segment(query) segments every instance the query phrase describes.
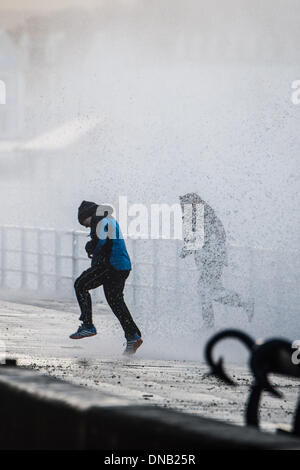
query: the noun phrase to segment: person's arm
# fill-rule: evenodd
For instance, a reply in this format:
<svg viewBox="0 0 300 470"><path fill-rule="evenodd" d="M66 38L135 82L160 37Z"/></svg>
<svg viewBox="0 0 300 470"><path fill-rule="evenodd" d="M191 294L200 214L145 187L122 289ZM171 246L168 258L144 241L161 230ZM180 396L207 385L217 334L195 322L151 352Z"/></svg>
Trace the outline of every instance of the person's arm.
<svg viewBox="0 0 300 470"><path fill-rule="evenodd" d="M90 234L91 240L86 243L85 248L89 258L92 258L95 253L99 254L101 250L106 241L106 237L105 232L101 235L103 243L97 244L100 242L97 232L98 223L99 224L105 225L106 224L102 224L102 221L103 217L95 216L93 217L92 217ZM99 232L98 230L99 236L101 231L103 231L102 226L100 225L100 229Z"/></svg>
<svg viewBox="0 0 300 470"><path fill-rule="evenodd" d="M93 253L96 247L97 243L97 241L95 240L91 240L87 242L85 246L85 249L87 253L89 258L91 258L93 257Z"/></svg>
<svg viewBox="0 0 300 470"><path fill-rule="evenodd" d="M99 222L100 226L98 228L99 238L96 234L97 240L97 241L93 254L98 256L104 248L105 245L107 241L108 233L108 223L106 219L104 219Z"/></svg>

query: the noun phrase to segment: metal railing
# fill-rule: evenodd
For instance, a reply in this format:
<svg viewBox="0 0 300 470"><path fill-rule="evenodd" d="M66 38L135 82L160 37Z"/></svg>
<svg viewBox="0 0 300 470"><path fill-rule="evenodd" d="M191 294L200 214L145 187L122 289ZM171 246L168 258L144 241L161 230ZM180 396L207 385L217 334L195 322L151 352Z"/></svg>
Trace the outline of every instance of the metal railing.
<svg viewBox="0 0 300 470"><path fill-rule="evenodd" d="M38 292L42 294L49 293L62 295L65 280L72 291L74 281L79 274L80 266L80 262L86 262L87 259L84 253L80 254L79 249L80 239L87 237L87 233L82 231L60 231L48 228L25 227L11 226L0 226L1 252L1 279L0 284L2 289L8 288L29 290L33 293ZM71 294L65 292L63 297L69 297Z"/></svg>
<svg viewBox="0 0 300 470"><path fill-rule="evenodd" d="M77 276L91 264L84 251L85 239L89 232L79 231L62 231L46 228L7 226L0 226L1 272L0 285L2 290L12 289L19 292L29 292L33 296L69 299L74 299L73 285ZM196 311L199 316L199 300L196 294L198 274L192 256L185 260L178 258L182 243L178 240L136 240L128 239L126 243L132 260L133 269L126 285L126 297L128 302L140 312L150 312L152 320L167 311L175 317L177 313ZM300 260L299 252L286 253L250 248L229 246L229 266L224 272L224 281L227 286L233 288L247 297L253 297L264 312L272 311L273 321L279 320L279 315L298 318L300 306L299 283ZM94 299L99 300L103 299L102 289L96 289L93 294Z"/></svg>
<svg viewBox="0 0 300 470"><path fill-rule="evenodd" d="M67 281L72 290L75 280L81 272L89 267L90 261L87 257L84 249L85 239L89 236L88 232L75 230L57 230L49 228L24 227L8 225L2 225L0 229L1 276L0 285L2 289L6 288L32 290L33 292L61 294L63 281ZM157 240L152 241L152 252L149 261L138 260L137 247L139 240L128 240L131 250L132 265L137 269L133 269L130 284L134 288L134 299L137 295L136 288L150 288L154 290L160 289L171 292L173 288L157 286L158 268L175 268L174 264L168 263L160 263L158 257ZM137 270L141 266L148 267L153 273L147 277L147 282L135 283L138 276ZM49 284L45 281L51 279L55 281ZM71 261L66 268L65 261ZM52 251L48 240L51 239ZM12 256L10 260L10 255L17 255L17 259ZM8 279L9 274L16 274ZM29 281L34 277L36 282ZM33 262L31 257L35 258Z"/></svg>

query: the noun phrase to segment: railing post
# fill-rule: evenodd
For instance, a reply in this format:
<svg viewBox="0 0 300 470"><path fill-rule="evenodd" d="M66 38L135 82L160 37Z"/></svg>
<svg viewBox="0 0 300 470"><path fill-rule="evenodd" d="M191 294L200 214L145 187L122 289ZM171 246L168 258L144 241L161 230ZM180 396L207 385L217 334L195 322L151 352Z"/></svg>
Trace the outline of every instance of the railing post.
<svg viewBox="0 0 300 470"><path fill-rule="evenodd" d="M56 275L55 284L56 294L59 294L60 290L61 282L61 236L59 232L55 231L55 277Z"/></svg>
<svg viewBox="0 0 300 470"><path fill-rule="evenodd" d="M136 277L137 277L136 274L137 265L136 260L136 239L132 239L132 257L133 263L132 278L133 296L133 304L135 307L137 299L137 295Z"/></svg>
<svg viewBox="0 0 300 470"><path fill-rule="evenodd" d="M154 239L152 241L152 294L153 292L152 299L152 309L153 315L157 314L157 305L158 283L158 258L157 249L158 241ZM155 316L153 317L156 318Z"/></svg>
<svg viewBox="0 0 300 470"><path fill-rule="evenodd" d="M38 289L39 293L42 292L43 288L43 263L42 244L42 236L41 229L37 229L37 242L38 262Z"/></svg>
<svg viewBox="0 0 300 470"><path fill-rule="evenodd" d="M249 254L249 297L252 299L254 296L254 280L255 272L254 253L254 249L250 247L248 252Z"/></svg>
<svg viewBox="0 0 300 470"><path fill-rule="evenodd" d="M73 285L78 275L78 237L75 231L73 231L72 234L72 277Z"/></svg>
<svg viewBox="0 0 300 470"><path fill-rule="evenodd" d="M285 294L284 281L287 280L283 274L287 271L285 269L286 257L282 259L282 255L279 250L275 259L276 273L275 271L274 287L276 291L276 302L277 312L281 315L281 319L285 318L286 310L286 305L284 300Z"/></svg>
<svg viewBox="0 0 300 470"><path fill-rule="evenodd" d="M6 251L6 229L3 227L2 226L1 233L1 270L2 274L1 279L1 287L4 288L6 287L6 266L7 262Z"/></svg>
<svg viewBox="0 0 300 470"><path fill-rule="evenodd" d="M21 287L22 289L26 289L27 283L26 261L26 229L22 228L21 229L21 277Z"/></svg>
<svg viewBox="0 0 300 470"><path fill-rule="evenodd" d="M181 288L180 281L180 275L179 256L181 248L181 244L182 244L181 240L177 240L175 243L175 289L176 307L178 311L181 311L181 305L182 297L180 292Z"/></svg>

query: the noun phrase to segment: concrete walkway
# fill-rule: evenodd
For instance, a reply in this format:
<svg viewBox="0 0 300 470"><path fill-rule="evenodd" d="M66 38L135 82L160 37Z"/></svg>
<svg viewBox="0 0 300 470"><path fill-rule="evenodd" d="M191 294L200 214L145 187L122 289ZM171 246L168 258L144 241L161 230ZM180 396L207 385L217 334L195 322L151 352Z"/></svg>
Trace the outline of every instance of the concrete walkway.
<svg viewBox="0 0 300 470"><path fill-rule="evenodd" d="M124 338L119 324L106 307L100 304L95 309L95 321L99 334L92 338L75 341L69 340L68 335L78 327L78 307L71 303L39 301L33 305L4 301L0 301L0 328L1 340L5 342L8 357L17 358L19 365L30 367L55 377L61 378L71 383L134 400L139 403L145 403L180 410L205 417L216 418L239 424L243 423L244 404L247 398L251 378L246 367L230 365L229 372L234 375L239 387L231 388L220 383L215 378L205 376L208 370L205 364L199 361L180 360L159 358L161 352L148 341L146 336L144 344L135 356L129 359L122 356ZM266 394L263 399L261 416L264 429L273 431L276 423L291 423L292 417L298 394L299 384L296 380L274 377L273 382L279 384L284 396L282 400L273 398ZM162 357L166 355L163 350Z"/></svg>

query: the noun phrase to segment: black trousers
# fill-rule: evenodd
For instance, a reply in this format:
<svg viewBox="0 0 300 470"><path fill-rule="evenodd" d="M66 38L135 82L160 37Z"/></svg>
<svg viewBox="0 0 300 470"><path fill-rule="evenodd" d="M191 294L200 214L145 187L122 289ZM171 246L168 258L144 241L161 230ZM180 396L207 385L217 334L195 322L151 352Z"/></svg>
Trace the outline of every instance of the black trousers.
<svg viewBox="0 0 300 470"><path fill-rule="evenodd" d="M89 291L103 285L105 296L108 303L111 309L118 319L124 331L126 340L136 333L141 337L141 333L136 325L125 303L123 293L126 279L129 275L130 271L121 271L115 270L112 266L105 264L98 264L100 265L95 265L83 272L76 280L74 286L81 313L80 320L88 326L92 326L92 303Z"/></svg>

